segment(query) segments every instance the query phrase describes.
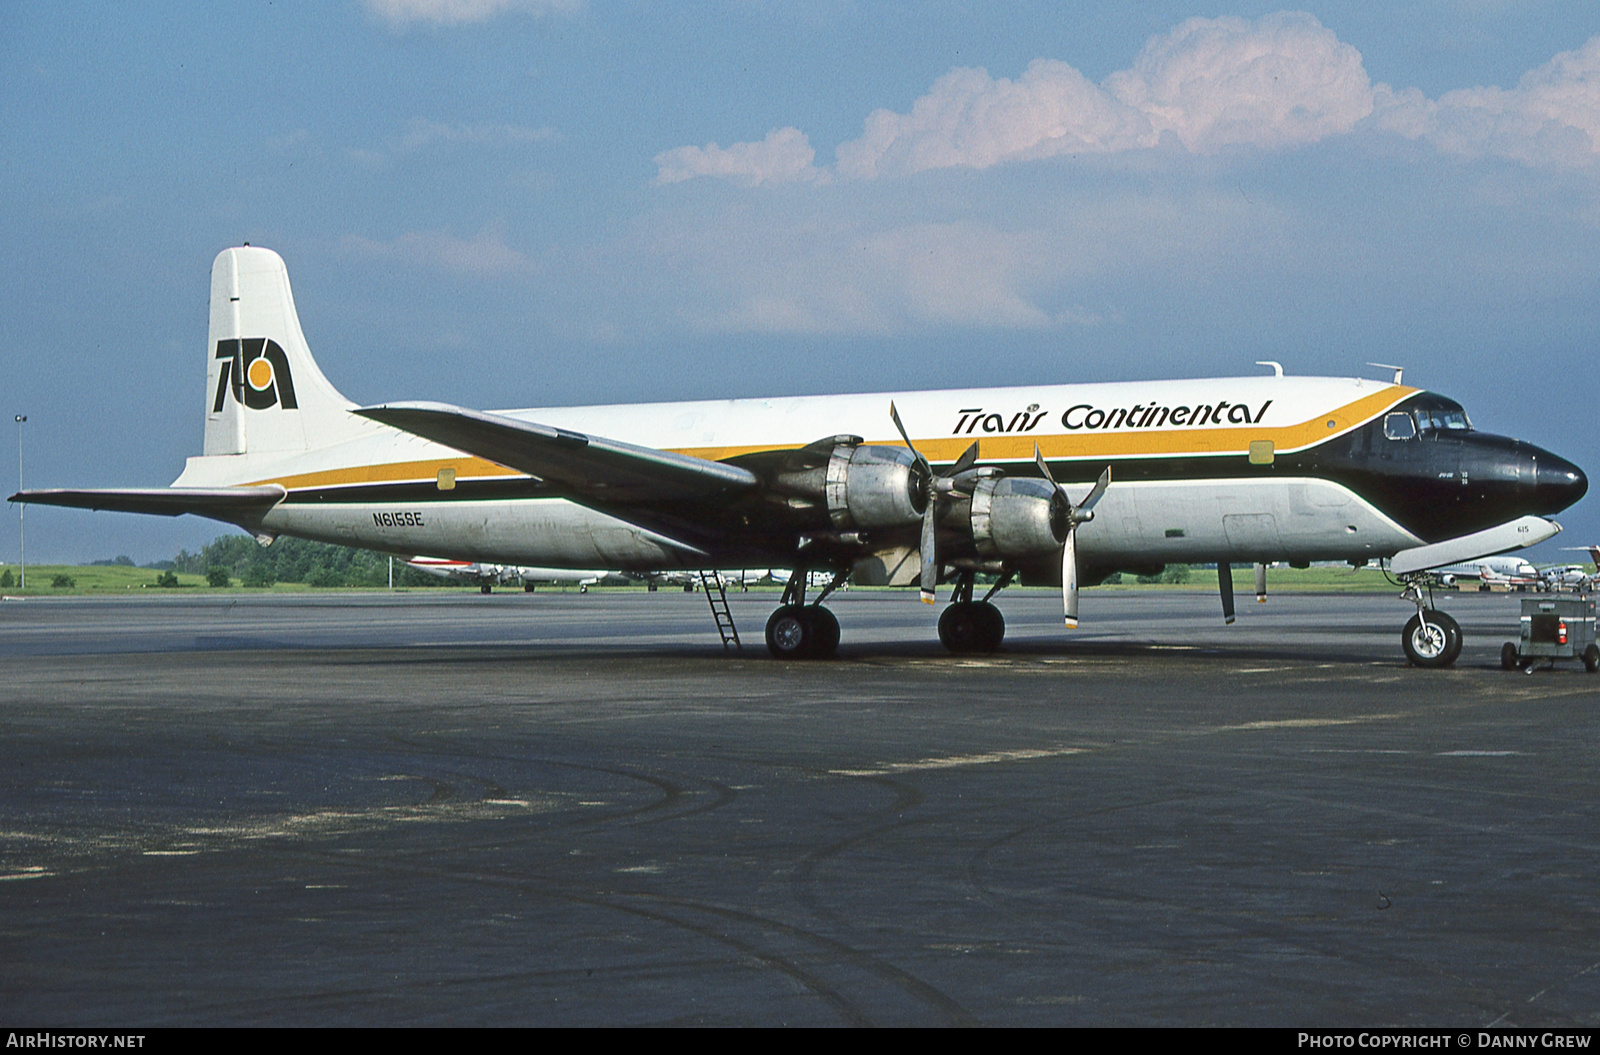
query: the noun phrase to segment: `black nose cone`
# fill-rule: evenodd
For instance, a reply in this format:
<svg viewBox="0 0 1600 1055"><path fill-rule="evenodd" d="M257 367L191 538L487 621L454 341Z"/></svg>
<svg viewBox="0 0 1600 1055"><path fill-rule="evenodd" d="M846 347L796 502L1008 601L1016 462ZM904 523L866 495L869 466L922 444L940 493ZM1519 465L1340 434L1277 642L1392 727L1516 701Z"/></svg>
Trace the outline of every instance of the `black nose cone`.
<svg viewBox="0 0 1600 1055"><path fill-rule="evenodd" d="M1571 506L1584 496L1589 485L1585 473L1575 465L1555 455L1541 451L1537 456L1534 500L1539 514L1554 514Z"/></svg>

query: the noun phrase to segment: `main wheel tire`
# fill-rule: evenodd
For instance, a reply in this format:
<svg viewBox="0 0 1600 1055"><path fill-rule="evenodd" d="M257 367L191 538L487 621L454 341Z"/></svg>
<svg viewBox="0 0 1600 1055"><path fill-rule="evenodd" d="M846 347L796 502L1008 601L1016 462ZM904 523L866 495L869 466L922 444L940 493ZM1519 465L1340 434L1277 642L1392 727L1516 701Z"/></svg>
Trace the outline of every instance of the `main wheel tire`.
<svg viewBox="0 0 1600 1055"><path fill-rule="evenodd" d="M802 659L810 657L816 637L815 623L804 606L786 605L776 610L769 618L765 634L767 646L772 656L779 659Z"/></svg>
<svg viewBox="0 0 1600 1055"><path fill-rule="evenodd" d="M535 584L531 582L526 582L523 584L525 593L531 593L535 592Z"/></svg>
<svg viewBox="0 0 1600 1055"><path fill-rule="evenodd" d="M1519 664L1520 658L1517 645L1511 642L1505 642L1502 647L1500 657L1502 669L1508 671L1514 670Z"/></svg>
<svg viewBox="0 0 1600 1055"><path fill-rule="evenodd" d="M836 654L840 638L840 627L836 617L829 609L819 606L810 606L806 610L811 619L815 635L811 656L820 659L832 658Z"/></svg>
<svg viewBox="0 0 1600 1055"><path fill-rule="evenodd" d="M1402 631L1402 647L1409 661L1414 665L1427 668L1444 668L1454 663L1460 653L1463 641L1459 625L1451 617L1440 611L1429 609L1424 613L1412 616Z"/></svg>
<svg viewBox="0 0 1600 1055"><path fill-rule="evenodd" d="M1583 652L1582 657L1586 671L1592 674L1600 671L1600 645L1592 643Z"/></svg>
<svg viewBox="0 0 1600 1055"><path fill-rule="evenodd" d="M947 605L938 622L938 630L941 643L950 651L956 653L969 653L983 651L983 617L977 614L978 605L971 602L954 602Z"/></svg>
<svg viewBox="0 0 1600 1055"><path fill-rule="evenodd" d="M980 646L980 651L992 653L999 650L1005 634L1005 621L997 607L987 602L976 602L974 606L974 613L978 623Z"/></svg>
<svg viewBox="0 0 1600 1055"><path fill-rule="evenodd" d="M493 593L490 585L486 583L480 585L480 593L486 595Z"/></svg>

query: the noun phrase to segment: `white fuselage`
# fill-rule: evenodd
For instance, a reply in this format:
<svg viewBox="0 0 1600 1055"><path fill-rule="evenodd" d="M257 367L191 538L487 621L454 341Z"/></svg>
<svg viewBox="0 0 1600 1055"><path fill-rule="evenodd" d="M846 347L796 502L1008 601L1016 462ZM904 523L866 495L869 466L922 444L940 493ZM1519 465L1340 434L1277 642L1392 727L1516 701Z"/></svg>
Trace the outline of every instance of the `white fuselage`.
<svg viewBox="0 0 1600 1055"><path fill-rule="evenodd" d="M1201 472L1179 479L1118 481L1118 461L1158 457L1179 463L1218 454L1240 454L1267 440L1277 455L1306 449L1355 429L1417 390L1358 378L1247 377L1237 378L795 397L498 411L503 416L713 460L797 447L834 435L861 435L870 443L901 446L887 413L893 399L915 446L936 465L952 462L974 439L980 442L980 462L1018 471L1031 464L1036 443L1061 479L1090 478L1109 464L1114 481L1091 520L1078 531L1081 554L1099 562L1157 563L1216 560L1356 560L1387 556L1420 540L1347 486L1311 475L1208 478ZM700 549L561 498L537 496L464 500L442 486L441 470L452 470L454 485L527 478L510 470L353 415L348 438L319 449L192 457L175 487L279 483L291 496L267 514L261 530L405 554L545 567L650 570L744 566L751 558Z"/></svg>

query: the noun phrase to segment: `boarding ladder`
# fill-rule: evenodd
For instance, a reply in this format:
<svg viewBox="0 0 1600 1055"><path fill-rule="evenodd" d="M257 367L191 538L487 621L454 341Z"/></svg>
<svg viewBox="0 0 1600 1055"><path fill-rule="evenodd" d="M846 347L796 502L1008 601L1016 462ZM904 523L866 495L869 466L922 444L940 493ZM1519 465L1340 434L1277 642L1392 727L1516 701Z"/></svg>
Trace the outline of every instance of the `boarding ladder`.
<svg viewBox="0 0 1600 1055"><path fill-rule="evenodd" d="M714 617L718 631L725 649L731 644L737 649L743 651L726 597L725 586L720 575L715 572L701 570L699 574L703 590Z"/></svg>

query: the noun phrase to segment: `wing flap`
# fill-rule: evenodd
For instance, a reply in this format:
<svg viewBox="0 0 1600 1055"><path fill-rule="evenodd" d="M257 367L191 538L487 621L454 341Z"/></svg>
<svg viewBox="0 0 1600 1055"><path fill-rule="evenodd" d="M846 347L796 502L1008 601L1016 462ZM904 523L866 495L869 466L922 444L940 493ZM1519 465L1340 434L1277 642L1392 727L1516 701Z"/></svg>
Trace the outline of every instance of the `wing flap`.
<svg viewBox="0 0 1600 1055"><path fill-rule="evenodd" d="M9 497L8 501L75 508L171 516L192 514L243 526L256 522L286 496L286 490L277 484L251 487L222 488L78 489L54 489L24 490Z"/></svg>
<svg viewBox="0 0 1600 1055"><path fill-rule="evenodd" d="M355 413L463 452L527 473L576 497L613 505L700 498L754 488L759 480L751 471L736 466L439 403L418 401L359 408Z"/></svg>

